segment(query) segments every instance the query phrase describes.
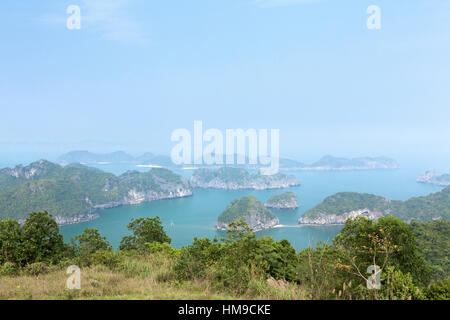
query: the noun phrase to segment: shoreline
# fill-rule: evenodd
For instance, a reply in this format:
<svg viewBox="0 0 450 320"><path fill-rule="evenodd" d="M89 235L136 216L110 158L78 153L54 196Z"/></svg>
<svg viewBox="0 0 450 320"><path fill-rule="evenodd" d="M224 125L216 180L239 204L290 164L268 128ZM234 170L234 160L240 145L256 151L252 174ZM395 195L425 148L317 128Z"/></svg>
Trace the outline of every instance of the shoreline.
<svg viewBox="0 0 450 320"><path fill-rule="evenodd" d="M145 201L142 201L134 203L126 203L108 204L98 205L96 209L95 209L89 213L72 217L68 217L54 216L54 219L57 223L59 227L71 225L79 224L96 220L101 218L101 212L107 209L111 209L126 206L131 206L163 200L170 200L183 198L192 196L193 193L181 196L167 197ZM27 218L23 218L17 221L23 223ZM67 220L67 222L58 222L58 220Z"/></svg>

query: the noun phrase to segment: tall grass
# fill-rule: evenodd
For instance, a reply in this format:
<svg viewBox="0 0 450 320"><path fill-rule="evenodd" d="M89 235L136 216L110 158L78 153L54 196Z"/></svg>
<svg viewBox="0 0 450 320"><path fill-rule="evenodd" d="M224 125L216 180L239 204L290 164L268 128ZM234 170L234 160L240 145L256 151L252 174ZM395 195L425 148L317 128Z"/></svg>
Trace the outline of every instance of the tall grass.
<svg viewBox="0 0 450 320"><path fill-rule="evenodd" d="M69 290L65 287L68 276L63 266L57 268L53 267L37 275L31 275L25 270L15 276L0 276L0 299L35 299L39 300L68 299L159 299L163 300L172 299L192 299L197 300L210 299L304 299L308 296L303 289L297 285L281 281L260 279L251 279L248 290L242 294L220 290L214 290L210 279L196 279L189 281L176 281L170 274L171 267L174 262L172 257L162 254L152 254L143 256L132 256L124 257L116 267L112 268L100 265L82 268L81 275L81 290Z"/></svg>

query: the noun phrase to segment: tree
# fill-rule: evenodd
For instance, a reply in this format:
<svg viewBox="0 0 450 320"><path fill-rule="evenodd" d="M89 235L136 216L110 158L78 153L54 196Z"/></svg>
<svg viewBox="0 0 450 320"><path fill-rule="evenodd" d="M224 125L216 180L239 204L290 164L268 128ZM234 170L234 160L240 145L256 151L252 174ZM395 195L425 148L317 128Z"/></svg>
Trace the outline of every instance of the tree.
<svg viewBox="0 0 450 320"><path fill-rule="evenodd" d="M148 245L153 242L166 243L170 244L172 240L168 237L163 228L162 223L159 217L153 218L145 218L133 219L127 226L128 229L133 232L133 236L125 236L122 240L119 247L120 250L133 250L144 251L148 249Z"/></svg>
<svg viewBox="0 0 450 320"><path fill-rule="evenodd" d="M450 259L449 255L450 249L450 221L444 220L434 220L436 221L422 223L414 219L410 224L410 228L413 232L415 236L417 246L421 249L421 252L425 259L429 264L432 270L432 278L434 281L444 279L450 274Z"/></svg>
<svg viewBox="0 0 450 320"><path fill-rule="evenodd" d="M106 238L101 236L97 229L85 229L83 233L75 237L75 242L78 248L80 254L88 255L96 252L100 250L108 250L112 248Z"/></svg>
<svg viewBox="0 0 450 320"><path fill-rule="evenodd" d="M351 257L353 267L358 269L360 274L367 269L368 266L378 263L380 267L391 266L405 274L410 273L413 278L415 285L419 284L425 286L429 283L430 275L430 270L421 254L419 249L416 244L414 235L407 224L396 218L391 216L385 216L374 222L364 217L359 217L353 220L349 219L342 230L333 241L336 246L344 250L349 257Z"/></svg>
<svg viewBox="0 0 450 320"><path fill-rule="evenodd" d="M6 262L15 263L19 263L21 259L22 253L21 241L22 239L21 229L19 223L12 219L6 219L0 221L0 265Z"/></svg>
<svg viewBox="0 0 450 320"><path fill-rule="evenodd" d="M31 213L22 227L21 233L22 235L23 259L22 263L25 264L37 262L52 263L56 263L64 253L66 247L65 247L62 236L59 232L58 224L52 219L52 215L46 211L42 212Z"/></svg>
<svg viewBox="0 0 450 320"><path fill-rule="evenodd" d="M331 299L341 297L342 292L338 291L347 283L351 289L353 276L349 277L348 272L341 272L340 264L341 260L342 252L336 247L323 242L319 242L316 247L309 246L309 247L301 250L298 254L298 273L299 281L305 286L310 287L309 293L311 299Z"/></svg>
<svg viewBox="0 0 450 320"><path fill-rule="evenodd" d="M112 253L112 248L106 238L101 236L97 229L85 229L81 235L77 235L72 241L76 253L77 259L77 264L80 266L88 266L94 264L104 264L108 262L113 257Z"/></svg>
<svg viewBox="0 0 450 320"><path fill-rule="evenodd" d="M223 239L226 242L230 242L239 241L254 233L252 229L248 226L247 222L241 218L240 218L236 221L232 222L228 224L228 229L226 230L227 236L227 238Z"/></svg>

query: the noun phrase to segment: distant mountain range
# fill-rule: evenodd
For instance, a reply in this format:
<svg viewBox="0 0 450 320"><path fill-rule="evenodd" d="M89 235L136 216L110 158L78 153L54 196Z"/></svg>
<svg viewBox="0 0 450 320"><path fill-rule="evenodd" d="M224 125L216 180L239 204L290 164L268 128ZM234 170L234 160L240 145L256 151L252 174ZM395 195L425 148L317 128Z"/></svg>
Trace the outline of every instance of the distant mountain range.
<svg viewBox="0 0 450 320"><path fill-rule="evenodd" d="M7 168L0 170L0 219L7 218L22 220L31 212L46 210L54 215L56 222L61 225L76 223L94 219L98 216L96 210L156 200L182 197L192 195L192 191L188 182L180 176L166 169L155 168L146 172L129 171L119 176L79 164L72 164L64 167L45 160L41 160L26 166L19 165L14 168Z"/></svg>
<svg viewBox="0 0 450 320"><path fill-rule="evenodd" d="M115 164L150 164L168 167L174 167L170 157L162 155L158 155L148 152L136 157L133 156L122 151L117 151L115 152L102 154L92 153L88 151L72 151L61 156L57 159L57 163L64 165L75 163L86 164L108 164L106 163Z"/></svg>
<svg viewBox="0 0 450 320"><path fill-rule="evenodd" d="M284 158L279 158L279 165L281 170L359 170L382 169L394 169L399 168L399 164L395 160L384 157L362 157L350 159L328 155L321 158L320 160L309 165L292 159ZM63 165L74 163L87 164L128 164L158 166L169 168L181 168L185 165L175 165L169 156L161 155L156 155L152 153L144 153L143 155L135 157L122 151L117 151L112 153L100 154L93 153L86 151L72 151L58 158L57 162ZM256 169L261 168L261 165L255 165L249 164L249 158L245 157L245 165L233 165L231 166L249 169ZM229 166L225 164L219 165L193 165L188 166L193 168L216 167L214 168ZM225 163L225 155L221 157Z"/></svg>

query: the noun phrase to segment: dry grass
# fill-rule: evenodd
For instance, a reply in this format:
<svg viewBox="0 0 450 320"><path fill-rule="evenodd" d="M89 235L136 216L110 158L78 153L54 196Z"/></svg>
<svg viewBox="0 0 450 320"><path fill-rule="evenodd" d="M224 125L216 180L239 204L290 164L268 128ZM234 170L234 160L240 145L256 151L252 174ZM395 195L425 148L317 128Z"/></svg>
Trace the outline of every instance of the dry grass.
<svg viewBox="0 0 450 320"><path fill-rule="evenodd" d="M207 286L203 283L197 283L193 282L179 285L174 285L170 283L159 282L153 277L132 277L120 272L116 272L94 268L82 269L81 290L69 290L64 287L68 276L63 271L53 272L37 276L0 277L0 299L36 299L40 300L45 299L227 299L234 298L224 295L217 295L209 291Z"/></svg>
<svg viewBox="0 0 450 320"><path fill-rule="evenodd" d="M35 276L26 275L12 276L0 276L0 299L33 299L37 300L86 299L116 300L123 299L129 300L138 299L177 300L191 299L195 300L212 299L218 299L222 300L233 299L306 299L305 291L296 285L289 283L272 280L267 281L251 280L247 294L240 295L224 292L218 292L211 289L211 284L208 280L183 282L162 280L170 268L170 260L163 257L151 256L146 258L136 259L127 259L114 271L102 266L83 268L81 274L81 290L69 290L65 287L68 276L63 269L59 270L54 269L48 273Z"/></svg>

